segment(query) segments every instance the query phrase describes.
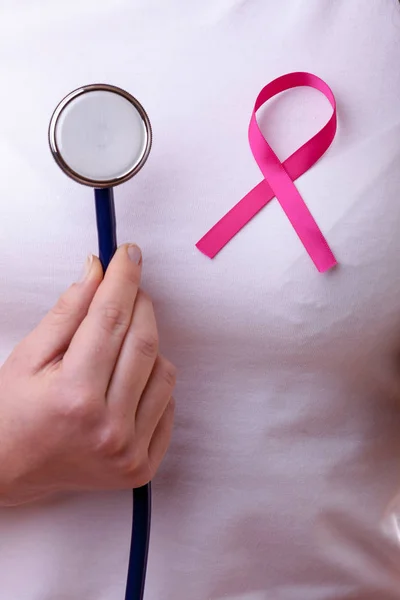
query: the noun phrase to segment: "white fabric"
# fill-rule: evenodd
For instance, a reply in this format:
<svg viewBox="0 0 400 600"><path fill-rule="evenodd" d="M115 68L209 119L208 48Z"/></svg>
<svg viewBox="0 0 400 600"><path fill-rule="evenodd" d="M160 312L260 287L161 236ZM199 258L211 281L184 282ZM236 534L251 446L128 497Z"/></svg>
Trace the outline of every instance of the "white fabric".
<svg viewBox="0 0 400 600"><path fill-rule="evenodd" d="M154 298L164 352L179 366L176 428L171 450L155 483L154 514L146 600L400 600L400 538L396 534L400 480L400 196L400 7L395 0L167 0L2 0L0 7L0 72L2 80L0 135L1 178L0 295L1 358L32 328L71 280L77 277L86 254L97 249L91 191L67 179L53 162L47 146L47 122L58 100L79 85L101 81L121 86L139 98L148 112L154 129L154 147L143 172L116 192L120 242L137 241L144 252L144 286ZM195 249L194 243L261 178L247 144L247 126L254 99L263 85L280 74L305 69L325 79L337 96L339 121L338 135L329 153L297 184L341 265L335 272L319 275L276 201L271 202L212 262ZM36 506L0 511L0 589L4 600L123 600L130 540L131 496L130 492L68 495ZM276 100L263 112L264 132L283 159L325 122L330 110L321 94L302 88Z"/></svg>

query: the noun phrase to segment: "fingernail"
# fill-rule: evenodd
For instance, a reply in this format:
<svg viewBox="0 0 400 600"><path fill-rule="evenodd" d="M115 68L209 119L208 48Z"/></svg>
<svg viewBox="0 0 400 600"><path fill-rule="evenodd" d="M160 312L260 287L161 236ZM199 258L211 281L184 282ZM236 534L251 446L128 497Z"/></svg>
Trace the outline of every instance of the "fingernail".
<svg viewBox="0 0 400 600"><path fill-rule="evenodd" d="M93 262L93 254L90 254L86 259L82 273L81 277L79 281L81 282L85 281L89 274L90 273Z"/></svg>
<svg viewBox="0 0 400 600"><path fill-rule="evenodd" d="M139 265L141 261L142 257L142 256L141 252L138 246L132 244L128 246L128 253L129 257L135 264Z"/></svg>

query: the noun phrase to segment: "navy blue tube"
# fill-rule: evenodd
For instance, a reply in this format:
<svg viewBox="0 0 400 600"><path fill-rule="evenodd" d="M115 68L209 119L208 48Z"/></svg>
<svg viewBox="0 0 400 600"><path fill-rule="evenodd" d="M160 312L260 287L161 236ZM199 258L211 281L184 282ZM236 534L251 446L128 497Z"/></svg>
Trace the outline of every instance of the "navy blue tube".
<svg viewBox="0 0 400 600"><path fill-rule="evenodd" d="M151 516L151 488L150 484L133 491L133 515L130 552L126 587L125 600L143 600L147 567L150 534ZM99 249L99 257L104 270L106 270L117 248L116 223L113 189L108 187L103 189L95 189L95 202Z"/></svg>
<svg viewBox="0 0 400 600"><path fill-rule="evenodd" d="M125 600L143 600L144 595L148 556L151 525L151 484L133 490L133 516L131 542Z"/></svg>
<svg viewBox="0 0 400 600"><path fill-rule="evenodd" d="M114 198L113 188L105 188L103 189L94 189L97 225L99 249L99 257L104 271L106 270L117 248L116 225Z"/></svg>

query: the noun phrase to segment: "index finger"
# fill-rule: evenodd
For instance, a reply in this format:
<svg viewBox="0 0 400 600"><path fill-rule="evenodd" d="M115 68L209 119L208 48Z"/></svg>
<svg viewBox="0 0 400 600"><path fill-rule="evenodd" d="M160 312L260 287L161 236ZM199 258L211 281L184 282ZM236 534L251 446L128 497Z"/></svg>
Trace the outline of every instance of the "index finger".
<svg viewBox="0 0 400 600"><path fill-rule="evenodd" d="M114 256L98 289L89 308L87 315L76 332L63 359L63 368L69 372L76 383L89 383L95 387L97 391L105 392L107 388L126 334L130 325L141 278L141 253L138 247L134 245L124 245L119 248Z"/></svg>

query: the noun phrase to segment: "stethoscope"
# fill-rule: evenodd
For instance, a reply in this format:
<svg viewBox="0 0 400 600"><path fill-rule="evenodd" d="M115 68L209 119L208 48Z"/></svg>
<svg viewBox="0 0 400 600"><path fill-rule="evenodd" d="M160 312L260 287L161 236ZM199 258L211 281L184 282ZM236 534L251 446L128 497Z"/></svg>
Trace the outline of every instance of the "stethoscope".
<svg viewBox="0 0 400 600"><path fill-rule="evenodd" d="M67 95L59 104L52 115L49 128L49 144L55 161L66 174L77 182L94 188L95 206L99 247L99 258L105 271L117 247L115 210L113 188L118 185L127 181L142 168L150 152L152 141L152 132L149 118L140 103L126 91L114 86L102 84L96 84L81 87ZM150 532L151 508L151 488L150 484L133 491L134 511L125 600L143 600L144 593Z"/></svg>

